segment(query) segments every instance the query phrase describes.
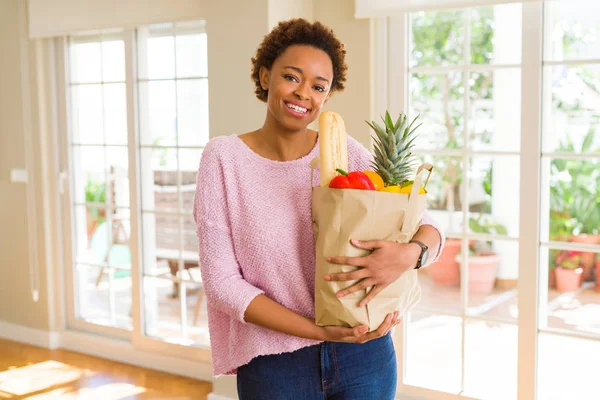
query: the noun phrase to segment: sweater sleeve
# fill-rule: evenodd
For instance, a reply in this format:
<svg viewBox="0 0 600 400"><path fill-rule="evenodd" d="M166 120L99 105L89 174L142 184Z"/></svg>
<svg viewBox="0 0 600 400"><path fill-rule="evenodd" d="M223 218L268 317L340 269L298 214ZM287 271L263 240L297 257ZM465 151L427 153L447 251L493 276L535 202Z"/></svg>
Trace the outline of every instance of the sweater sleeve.
<svg viewBox="0 0 600 400"><path fill-rule="evenodd" d="M253 299L264 292L245 280L235 256L230 219L228 213L226 184L223 165L223 156L226 152L226 143L222 143L223 138L215 138L204 149L200 163L197 180L193 212L197 232L199 247L200 270L208 304L243 323L245 310Z"/></svg>
<svg viewBox="0 0 600 400"><path fill-rule="evenodd" d="M356 170L363 170L372 169L373 155L359 142L348 134L348 150L349 168L351 171ZM445 243L445 236L439 222L433 218L427 210L425 210L419 225L421 226L425 225L429 225L438 231L440 238L440 245L437 250L433 259L426 264L430 264L438 260Z"/></svg>

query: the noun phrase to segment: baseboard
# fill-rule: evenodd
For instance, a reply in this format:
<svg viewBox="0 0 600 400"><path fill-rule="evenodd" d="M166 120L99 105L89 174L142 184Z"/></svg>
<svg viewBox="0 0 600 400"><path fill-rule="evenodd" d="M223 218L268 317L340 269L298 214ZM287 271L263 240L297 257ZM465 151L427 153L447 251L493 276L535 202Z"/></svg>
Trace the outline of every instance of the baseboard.
<svg viewBox="0 0 600 400"><path fill-rule="evenodd" d="M132 344L126 341L112 339L87 333L75 331L66 331L61 334L61 348L72 351L114 361L182 376L203 381L213 382L212 367L209 363L206 363L167 356L134 348Z"/></svg>
<svg viewBox="0 0 600 400"><path fill-rule="evenodd" d="M237 400L232 398L216 394L215 394L211 392L211 393L208 394L207 399L208 400Z"/></svg>
<svg viewBox="0 0 600 400"><path fill-rule="evenodd" d="M50 349L57 349L60 345L60 333L56 332L51 332L6 322L0 321L0 338L11 340L17 342Z"/></svg>

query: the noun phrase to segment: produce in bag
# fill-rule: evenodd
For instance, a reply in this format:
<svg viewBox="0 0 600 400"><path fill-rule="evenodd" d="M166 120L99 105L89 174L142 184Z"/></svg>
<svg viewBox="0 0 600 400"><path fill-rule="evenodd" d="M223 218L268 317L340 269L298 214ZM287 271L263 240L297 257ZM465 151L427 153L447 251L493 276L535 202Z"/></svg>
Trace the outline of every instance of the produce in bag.
<svg viewBox="0 0 600 400"><path fill-rule="evenodd" d="M321 167L320 186L312 188L312 209L316 251L315 304L315 322L321 326L333 325L348 326L366 325L372 331L382 323L387 314L398 311L401 317L419 301L421 292L416 270L408 270L396 281L385 288L364 307L359 307L359 303L367 294L370 288L337 298L337 292L356 283L356 281L325 281L325 275L354 271L357 267L328 263L327 258L333 256L358 257L368 255L369 251L353 246L349 240L392 240L402 243L408 242L416 232L425 207L426 195L425 185L421 185L423 171L428 170L431 174L432 165L424 164L414 171L415 163L411 150L414 146L415 134L414 119L410 125L405 114L401 114L395 123L386 111L383 127L374 122L368 124L375 130L373 170L347 172L347 136L343 120L339 114L329 111L321 114L319 121L320 145L320 156L312 161L312 174L319 163ZM365 184L366 177L372 185Z"/></svg>

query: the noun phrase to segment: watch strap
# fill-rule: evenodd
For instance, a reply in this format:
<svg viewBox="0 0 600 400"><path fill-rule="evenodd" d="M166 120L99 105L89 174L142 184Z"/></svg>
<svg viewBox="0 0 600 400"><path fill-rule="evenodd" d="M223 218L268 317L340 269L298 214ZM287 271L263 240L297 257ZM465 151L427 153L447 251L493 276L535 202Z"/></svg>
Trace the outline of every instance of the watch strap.
<svg viewBox="0 0 600 400"><path fill-rule="evenodd" d="M423 258L424 254L428 251L428 246L421 242L417 240L410 240L409 243L414 243L420 246L421 248L421 252L418 259L417 264L414 269L420 269L423 265Z"/></svg>

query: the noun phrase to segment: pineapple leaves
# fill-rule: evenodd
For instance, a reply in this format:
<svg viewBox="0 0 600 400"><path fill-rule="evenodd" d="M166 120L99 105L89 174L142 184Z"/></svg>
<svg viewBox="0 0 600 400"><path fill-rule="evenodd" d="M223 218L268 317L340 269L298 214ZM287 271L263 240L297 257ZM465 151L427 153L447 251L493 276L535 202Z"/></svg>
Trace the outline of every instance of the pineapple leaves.
<svg viewBox="0 0 600 400"><path fill-rule="evenodd" d="M420 123L414 126L419 116L415 117L408 125L408 116L402 112L394 122L390 114L387 110L382 118L383 126L374 121L365 121L376 134L372 136L374 144L374 158L372 165L382 178L386 186L396 185L409 180L416 166L417 162L412 152L417 137L416 130L422 125Z"/></svg>

